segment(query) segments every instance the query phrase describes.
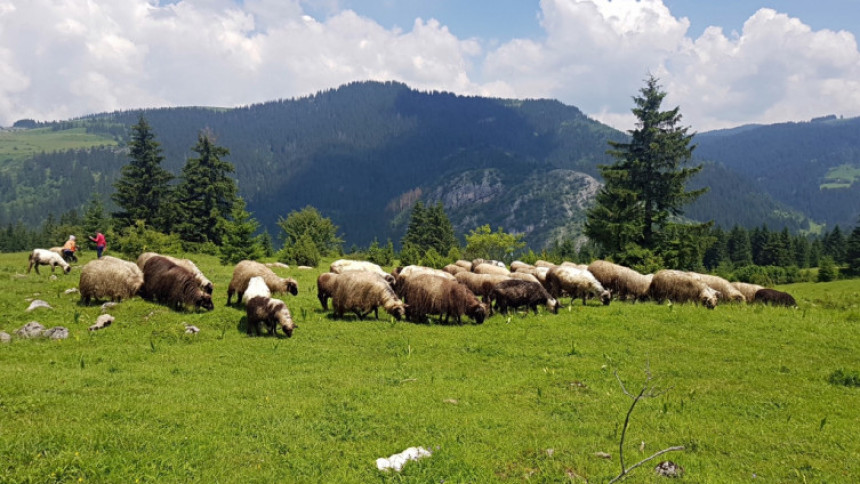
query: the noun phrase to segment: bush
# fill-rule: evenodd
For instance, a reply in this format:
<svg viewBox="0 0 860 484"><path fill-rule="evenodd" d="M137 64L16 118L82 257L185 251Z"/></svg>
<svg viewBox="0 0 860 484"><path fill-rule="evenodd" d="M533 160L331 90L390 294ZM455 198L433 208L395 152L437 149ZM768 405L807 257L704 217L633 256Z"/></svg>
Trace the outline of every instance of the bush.
<svg viewBox="0 0 860 484"><path fill-rule="evenodd" d="M416 265L421 264L421 255L419 251L416 247L409 245L403 247L401 251L399 259L399 263L401 266Z"/></svg>
<svg viewBox="0 0 860 484"><path fill-rule="evenodd" d="M389 238L386 247L380 247L378 241L374 239L367 252L367 260L381 266L387 266L392 264L394 257L394 253L393 244Z"/></svg>
<svg viewBox="0 0 860 484"><path fill-rule="evenodd" d="M819 271L818 273L817 282L828 282L832 281L836 279L838 275L838 271L834 261L832 257L826 256L828 257L822 257L819 262Z"/></svg>
<svg viewBox="0 0 860 484"><path fill-rule="evenodd" d="M829 375L828 382L835 385L840 385L850 387L860 387L860 374L856 371L845 371L842 369L838 369Z"/></svg>
<svg viewBox="0 0 860 484"><path fill-rule="evenodd" d="M310 235L305 233L297 240L295 244L286 246L278 253L278 259L283 262L288 264L309 266L314 268L318 265L321 258L321 254Z"/></svg>
<svg viewBox="0 0 860 484"><path fill-rule="evenodd" d="M441 269L443 267L447 264L446 259L441 256L435 249L431 247L425 254L422 260L421 264L425 266L437 269Z"/></svg>
<svg viewBox="0 0 860 484"><path fill-rule="evenodd" d="M118 236L110 237L114 240L107 239L109 243L108 248L122 253L132 258L135 258L142 253L147 251L163 253L177 253L183 251L183 244L178 234L173 234L167 235L147 227L143 221L137 221L134 226L125 227Z"/></svg>

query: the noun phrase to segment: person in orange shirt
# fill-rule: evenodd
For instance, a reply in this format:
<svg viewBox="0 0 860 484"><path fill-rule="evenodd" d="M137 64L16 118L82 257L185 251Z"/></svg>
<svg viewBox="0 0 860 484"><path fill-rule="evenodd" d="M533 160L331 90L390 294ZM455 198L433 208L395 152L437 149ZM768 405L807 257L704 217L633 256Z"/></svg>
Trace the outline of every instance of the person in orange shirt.
<svg viewBox="0 0 860 484"><path fill-rule="evenodd" d="M76 238L74 235L70 235L68 240L65 243L62 248L63 256L67 261L71 261L78 262L78 258L74 255L77 249L76 244Z"/></svg>

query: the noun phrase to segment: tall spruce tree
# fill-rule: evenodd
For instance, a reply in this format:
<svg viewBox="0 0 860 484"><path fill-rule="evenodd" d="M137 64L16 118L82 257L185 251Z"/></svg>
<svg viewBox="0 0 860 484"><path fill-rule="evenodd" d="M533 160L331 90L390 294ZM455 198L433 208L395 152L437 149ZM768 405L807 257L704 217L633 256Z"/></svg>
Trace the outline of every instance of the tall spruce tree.
<svg viewBox="0 0 860 484"><path fill-rule="evenodd" d="M222 264L234 264L246 259L251 260L259 259L265 255L265 250L258 238L253 235L260 224L246 211L246 202L238 196L229 219L222 219L217 222L221 225L222 243L219 249L219 259Z"/></svg>
<svg viewBox="0 0 860 484"><path fill-rule="evenodd" d="M447 254L450 249L456 246L457 242L452 225L445 211L441 201L431 207L427 207L419 200L414 206L411 213L408 228L402 240L402 245L414 247L424 254L432 248L439 254Z"/></svg>
<svg viewBox="0 0 860 484"><path fill-rule="evenodd" d="M129 143L129 152L130 162L122 168L120 178L114 183L115 191L112 198L120 210L112 214L119 228L133 226L136 220L141 220L156 230L163 232L169 231L168 216L171 190L169 184L174 176L161 166L163 159L160 144L155 139L155 135L144 117L140 116L137 124L131 127L131 139Z"/></svg>
<svg viewBox="0 0 860 484"><path fill-rule="evenodd" d="M634 99L635 107L631 110L637 119L637 128L629 132L631 139L627 142L610 141L611 149L607 152L616 159L615 164L599 166L605 182L595 206L587 212L586 235L601 244L609 257L616 251L635 251L637 246L657 253L667 250L677 251L677 245L670 250L664 243L677 244L684 227L673 223L672 234L663 233L674 217L682 215L684 206L705 192L706 188L690 191L686 190L686 182L702 169L702 165L686 167L696 146L691 146L693 135L688 133L689 128L680 126L681 117L678 107L663 112L660 107L667 93L661 90L657 79L652 75ZM706 226L689 227L699 233ZM691 237L680 237L684 241Z"/></svg>
<svg viewBox="0 0 860 484"><path fill-rule="evenodd" d="M860 222L854 228L847 240L845 253L845 257L847 265L846 274L853 276L860 276Z"/></svg>
<svg viewBox="0 0 860 484"><path fill-rule="evenodd" d="M223 235L223 224L218 224L219 220L228 219L237 200L237 188L236 181L228 175L235 171L232 164L221 159L229 154L229 149L216 145L213 134L205 131L199 134L198 141L193 150L199 156L187 160L180 177L181 181L175 190L176 207L173 228L183 240L190 242L211 242L220 245Z"/></svg>

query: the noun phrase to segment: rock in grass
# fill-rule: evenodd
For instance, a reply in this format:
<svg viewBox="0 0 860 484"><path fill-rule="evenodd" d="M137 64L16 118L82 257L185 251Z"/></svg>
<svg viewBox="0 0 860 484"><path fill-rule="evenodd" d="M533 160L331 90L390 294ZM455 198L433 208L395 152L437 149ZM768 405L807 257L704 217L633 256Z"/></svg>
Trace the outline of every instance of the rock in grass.
<svg viewBox="0 0 860 484"><path fill-rule="evenodd" d="M11 342L11 335L7 333L4 331L0 331L0 343L7 343Z"/></svg>
<svg viewBox="0 0 860 484"><path fill-rule="evenodd" d="M188 334L195 334L199 333L200 329L197 327L193 325L186 324L185 326L186 328L185 333Z"/></svg>
<svg viewBox="0 0 860 484"><path fill-rule="evenodd" d="M612 456L608 453L604 452L595 452L593 455L596 457L604 459L610 459L611 457Z"/></svg>
<svg viewBox="0 0 860 484"><path fill-rule="evenodd" d="M66 290L64 292L65 295L77 293L79 292L78 288L70 288Z"/></svg>
<svg viewBox="0 0 860 484"><path fill-rule="evenodd" d="M682 467L671 461L662 461L655 467L655 471L659 476L675 478L675 477L679 477L683 474L684 470Z"/></svg>
<svg viewBox="0 0 860 484"><path fill-rule="evenodd" d="M18 330L16 331L16 335L22 338L33 338L40 337L45 330L45 327L39 323L35 321L31 321Z"/></svg>
<svg viewBox="0 0 860 484"><path fill-rule="evenodd" d="M97 318L96 323L88 328L89 331L94 331L103 329L109 326L114 322L115 318L108 314L102 314Z"/></svg>
<svg viewBox="0 0 860 484"><path fill-rule="evenodd" d="M34 310L38 308L42 308L53 309L48 303L42 300L36 299L37 300L33 300L29 306L26 311L29 312Z"/></svg>
<svg viewBox="0 0 860 484"><path fill-rule="evenodd" d="M104 312L118 304L117 302L109 301L110 302L105 302L101 307L101 311Z"/></svg>
<svg viewBox="0 0 860 484"><path fill-rule="evenodd" d="M45 338L48 338L56 340L63 339L67 339L69 335L69 331L67 328L58 326L59 327L54 327L47 330L42 334Z"/></svg>
<svg viewBox="0 0 860 484"><path fill-rule="evenodd" d="M380 458L376 460L377 468L381 471L393 470L399 472L408 461L413 460L417 460L424 457L429 457L432 455L430 451L422 447L410 447L402 452L391 456L387 458Z"/></svg>

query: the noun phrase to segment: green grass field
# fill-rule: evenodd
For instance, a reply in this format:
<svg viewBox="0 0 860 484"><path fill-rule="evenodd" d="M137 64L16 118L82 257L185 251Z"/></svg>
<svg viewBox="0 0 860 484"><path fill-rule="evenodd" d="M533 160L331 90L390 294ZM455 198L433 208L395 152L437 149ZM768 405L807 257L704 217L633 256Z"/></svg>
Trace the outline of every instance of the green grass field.
<svg viewBox="0 0 860 484"><path fill-rule="evenodd" d="M614 303L609 306L575 304L557 314L494 316L481 325L448 326L379 320L333 320L318 306L314 282L319 271L275 270L299 279L299 296L283 295L299 325L292 338L247 337L239 325L244 311L226 306L226 289L232 270L211 257L192 257L216 285L214 312L180 313L135 298L109 310L117 322L101 332L86 331L100 313L99 306L79 307L77 295L63 292L77 286L79 269L51 280L49 270L24 276L27 254L0 254L0 329L12 333L30 320L71 328L69 340L14 340L0 348L0 482L222 482L436 482L606 482L619 473L618 446L623 419L630 405L614 376L616 370L631 392L640 390L648 365L659 387L669 390L663 396L642 401L633 413L624 451L627 466L672 445L685 445L686 451L669 453L634 471L627 482L664 482L652 470L657 461L668 458L686 468L682 481L701 483L770 482L857 482L860 478L860 388L829 383L827 377L837 370L860 371L860 280L783 286L799 300L800 309L724 305L712 311L693 306ZM434 456L407 464L401 474L378 472L374 462L411 446L425 446ZM25 312L30 298L44 299L55 308ZM184 335L184 322L202 328L198 335Z"/></svg>
<svg viewBox="0 0 860 484"><path fill-rule="evenodd" d="M81 149L106 145L117 145L116 141L111 138L87 133L84 127L55 131L48 128L41 128L25 130L5 131L0 132L0 163L28 158L38 153L45 152L53 152L71 149Z"/></svg>

